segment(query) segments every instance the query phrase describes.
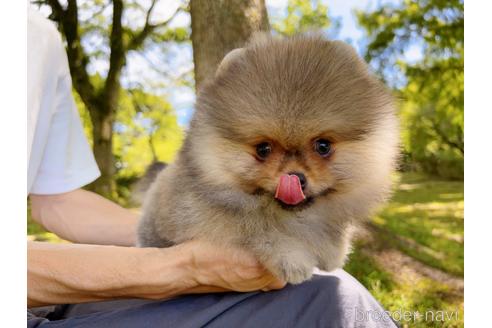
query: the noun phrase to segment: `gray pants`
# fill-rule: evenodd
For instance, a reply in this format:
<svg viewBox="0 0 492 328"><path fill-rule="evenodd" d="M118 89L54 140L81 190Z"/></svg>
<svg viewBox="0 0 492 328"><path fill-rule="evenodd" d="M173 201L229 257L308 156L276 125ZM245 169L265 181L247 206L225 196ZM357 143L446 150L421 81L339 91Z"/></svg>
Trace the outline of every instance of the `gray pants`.
<svg viewBox="0 0 492 328"><path fill-rule="evenodd" d="M58 306L55 311L43 316L36 315L36 308L28 312L28 327L46 328L51 327L101 327L105 328L144 327L256 327L397 327L379 304L361 284L343 270L336 270L330 273L321 272L321 275L315 275L311 280L296 286L290 285L281 290L268 292L232 293L221 293L183 296L165 301L125 300Z"/></svg>

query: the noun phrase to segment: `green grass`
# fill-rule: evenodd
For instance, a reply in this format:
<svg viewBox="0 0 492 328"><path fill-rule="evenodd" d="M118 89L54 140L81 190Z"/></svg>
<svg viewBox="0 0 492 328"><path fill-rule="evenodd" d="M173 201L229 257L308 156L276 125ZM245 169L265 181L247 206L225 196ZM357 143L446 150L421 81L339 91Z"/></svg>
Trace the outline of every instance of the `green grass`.
<svg viewBox="0 0 492 328"><path fill-rule="evenodd" d="M402 327L463 327L464 313L462 292L456 290L455 286L447 285L445 281L436 280L423 276L406 276L405 271L392 271L371 256L371 251L376 252L387 249L394 249L412 258L425 267L435 268L453 277L462 278L464 269L464 245L463 241L464 231L463 212L464 202L463 181L449 181L414 173L405 173L396 175L395 193L390 202L375 215L371 223L372 239L358 241L344 269L358 279L386 309L395 313L403 311L417 312L423 315L412 321L401 321ZM27 231L29 239L56 242L63 241L55 235L45 231L42 227L31 220L28 213ZM453 313L453 319L441 321L436 317L434 321L424 315L433 311L437 316L441 310L448 314Z"/></svg>
<svg viewBox="0 0 492 328"><path fill-rule="evenodd" d="M463 276L464 264L464 222L463 218L464 200L463 182L437 180L422 175L412 174L406 174L401 176L396 192L390 203L374 218L374 222L381 231L387 242L392 244L405 253L426 264L457 276ZM395 234L399 238L394 238Z"/></svg>
<svg viewBox="0 0 492 328"><path fill-rule="evenodd" d="M384 268L376 263L370 256L364 254L362 250L366 247L365 245L356 247L344 269L350 273L361 282L382 305L386 310L392 312L398 319L398 313L419 313L421 316L415 316L415 319L399 321L403 327L463 327L464 314L463 301L463 295L455 292L452 287L443 283L427 278L422 278L414 280L403 279L397 274L389 272ZM439 310L452 316L452 319L443 321L435 320L431 320L432 313L439 314ZM425 316L426 312L428 316L426 320Z"/></svg>
<svg viewBox="0 0 492 328"><path fill-rule="evenodd" d="M406 276L405 268L391 271L373 259L369 254L387 249L395 249L426 267L436 268L452 277L462 278L464 267L464 246L463 242L464 230L463 214L464 198L462 181L448 181L413 173L398 174L394 197L373 219L371 223L372 239L358 241L345 269L358 279L386 309L394 313L408 311L422 315L408 321L399 321L405 327L463 327L464 313L462 292L443 281L436 280L423 276ZM442 320L442 313L452 315L452 319ZM434 321L430 316L435 314Z"/></svg>

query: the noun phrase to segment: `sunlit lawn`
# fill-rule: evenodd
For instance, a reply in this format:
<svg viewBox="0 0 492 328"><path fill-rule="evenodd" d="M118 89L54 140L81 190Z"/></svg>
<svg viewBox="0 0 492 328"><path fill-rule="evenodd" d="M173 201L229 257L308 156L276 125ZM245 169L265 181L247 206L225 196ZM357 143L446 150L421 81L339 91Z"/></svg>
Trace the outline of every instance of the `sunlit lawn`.
<svg viewBox="0 0 492 328"><path fill-rule="evenodd" d="M380 303L389 311L409 311L422 314L413 321L401 321L403 326L414 327L463 327L463 303L462 292L444 282L423 276L411 277L389 270L371 256L371 252L377 252L383 249L394 249L416 260L424 266L438 269L453 277L462 278L464 265L463 220L463 181L448 181L413 173L398 174L394 197L373 219L371 227L372 238L358 241L345 268L367 287ZM47 232L34 222L28 220L28 231L29 239L56 242L62 241L52 233ZM452 315L452 319L442 321L438 311L447 311L442 314ZM428 311L434 311L436 316L433 321L423 315Z"/></svg>
<svg viewBox="0 0 492 328"><path fill-rule="evenodd" d="M424 176L407 174L403 176L398 189L391 202L373 221L384 231L388 233L388 242L393 242L403 251L428 265L432 266L453 274L463 276L464 260L463 234L464 230L463 211L464 207L463 182L455 181L448 181L430 180ZM402 237L394 240L390 237L393 233Z"/></svg>
<svg viewBox="0 0 492 328"><path fill-rule="evenodd" d="M462 293L454 286L423 276L405 276L405 268L391 272L371 257L371 251L376 253L384 249L393 249L398 250L421 263L423 268L427 266L441 270L451 277L462 278L464 262L463 182L455 181L446 181L417 174L407 173L398 176L398 183L392 201L379 212L372 221L372 239L362 240L358 243L345 268L364 284L388 311L409 311L424 314L431 310L436 315L432 321L430 311L426 320L424 315L410 321L401 321L402 325L407 323L409 327L463 327L463 302ZM441 314L452 316L450 320L439 321ZM436 311L447 311L442 314Z"/></svg>

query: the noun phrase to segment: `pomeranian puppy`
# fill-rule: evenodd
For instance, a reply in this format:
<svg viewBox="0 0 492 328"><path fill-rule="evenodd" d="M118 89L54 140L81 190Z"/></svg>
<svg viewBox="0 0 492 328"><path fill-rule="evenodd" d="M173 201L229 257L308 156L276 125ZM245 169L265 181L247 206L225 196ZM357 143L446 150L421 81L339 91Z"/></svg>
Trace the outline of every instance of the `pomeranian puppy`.
<svg viewBox="0 0 492 328"><path fill-rule="evenodd" d="M148 191L138 232L138 246L143 247L166 247L193 239L204 239L222 247L235 246L249 250L275 275L290 283L300 283L311 278L314 266L329 271L343 266L354 230L389 194L391 182L390 176L398 153L398 126L390 93L369 71L367 66L351 46L339 41L329 41L318 35L302 35L283 39L263 34L254 36L245 48L234 50L225 57L213 78L203 85L197 97L196 110L185 141L176 161L161 172Z"/></svg>

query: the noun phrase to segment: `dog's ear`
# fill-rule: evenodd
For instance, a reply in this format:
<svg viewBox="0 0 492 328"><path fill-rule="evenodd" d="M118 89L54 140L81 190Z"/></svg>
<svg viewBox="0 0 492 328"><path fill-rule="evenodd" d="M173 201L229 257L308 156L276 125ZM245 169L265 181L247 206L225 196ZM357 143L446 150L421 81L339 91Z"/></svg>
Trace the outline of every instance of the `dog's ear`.
<svg viewBox="0 0 492 328"><path fill-rule="evenodd" d="M336 52L341 53L340 58L353 59L353 62L356 63L361 70L361 72L369 73L369 68L367 64L358 54L355 48L349 44L345 42L338 40L334 40L332 41L327 41L329 45L330 45L334 48Z"/></svg>
<svg viewBox="0 0 492 328"><path fill-rule="evenodd" d="M238 61L242 56L245 51L244 48L237 48L235 49L234 49L228 53L226 55L221 62L218 67L216 71L215 76L218 76L227 70L227 68L231 66L231 64Z"/></svg>

